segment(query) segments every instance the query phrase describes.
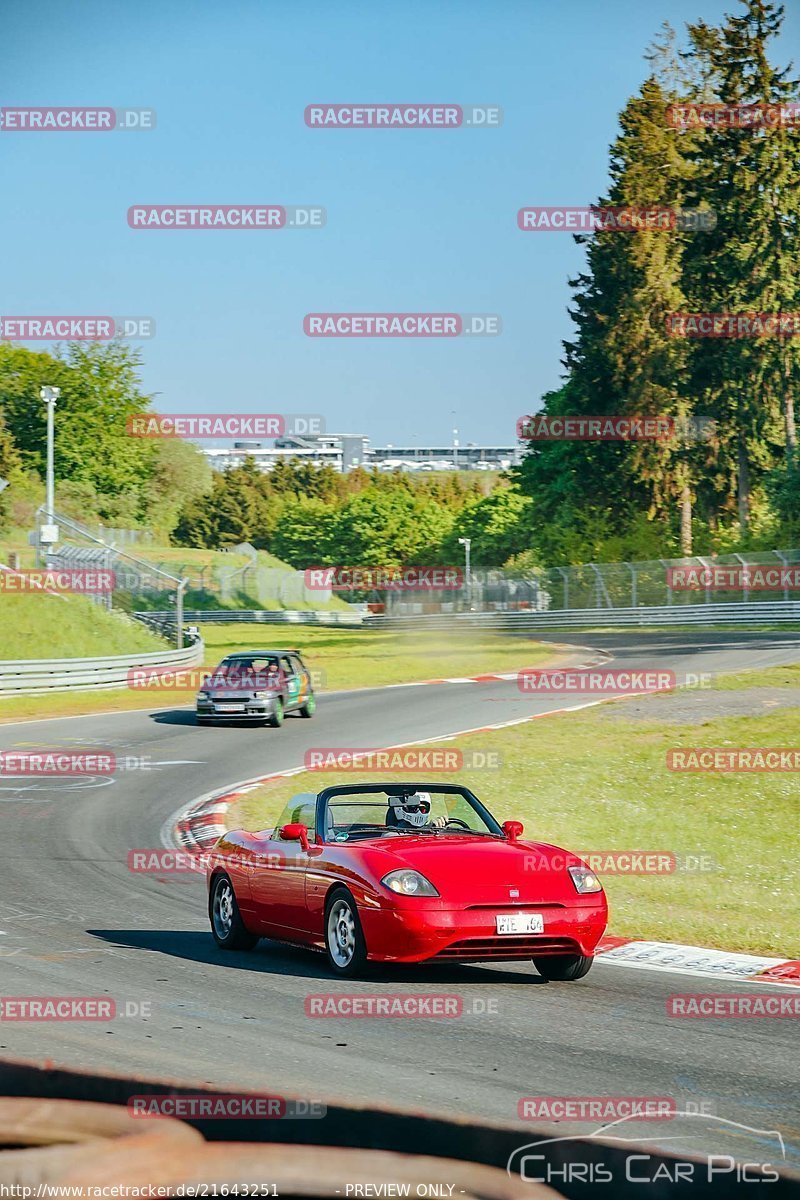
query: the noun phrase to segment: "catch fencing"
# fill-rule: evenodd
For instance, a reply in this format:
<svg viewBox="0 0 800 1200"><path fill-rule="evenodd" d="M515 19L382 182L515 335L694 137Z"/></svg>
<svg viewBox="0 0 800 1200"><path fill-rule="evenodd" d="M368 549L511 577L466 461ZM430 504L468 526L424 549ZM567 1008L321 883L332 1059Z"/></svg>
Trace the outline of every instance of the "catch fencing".
<svg viewBox="0 0 800 1200"><path fill-rule="evenodd" d="M442 629L475 627L501 631L633 627L795 624L800 626L800 601L774 601L697 605L653 606L632 608L535 611L513 610L377 614L366 610L366 605L354 612L324 611L193 610L185 613L188 624L255 624L357 627L368 629L395 628ZM170 613L132 613L139 619L155 622L170 619Z"/></svg>
<svg viewBox="0 0 800 1200"><path fill-rule="evenodd" d="M386 616L397 616L478 611L572 612L702 607L713 605L734 606L754 600L800 602L800 549L788 549L736 554L590 564L534 569L521 573L503 570L473 571L459 591L387 591L383 596ZM693 586L674 585L681 573L694 579ZM755 578L770 570L774 580L763 590L763 579ZM714 585L722 576L726 577L721 586Z"/></svg>

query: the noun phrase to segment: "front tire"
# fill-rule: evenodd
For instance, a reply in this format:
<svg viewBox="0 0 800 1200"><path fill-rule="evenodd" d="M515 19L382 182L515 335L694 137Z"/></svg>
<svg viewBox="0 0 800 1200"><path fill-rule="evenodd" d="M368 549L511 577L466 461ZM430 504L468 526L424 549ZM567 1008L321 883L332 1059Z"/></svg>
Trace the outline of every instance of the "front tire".
<svg viewBox="0 0 800 1200"><path fill-rule="evenodd" d="M367 958L367 949L355 902L351 894L343 887L336 887L327 900L325 911L325 942L327 958L332 971L338 976L344 978L355 978L362 972Z"/></svg>
<svg viewBox="0 0 800 1200"><path fill-rule="evenodd" d="M579 955L559 955L535 957L532 961L539 974L549 981L573 981L584 977L592 967L594 961L593 957L585 956Z"/></svg>
<svg viewBox="0 0 800 1200"><path fill-rule="evenodd" d="M220 948L227 950L252 950L260 938L247 931L243 923L231 881L227 875L222 874L215 879L209 900L209 915L213 937Z"/></svg>
<svg viewBox="0 0 800 1200"><path fill-rule="evenodd" d="M276 700L274 710L267 719L267 724L269 727L278 728L283 725L285 712L283 702L280 698Z"/></svg>

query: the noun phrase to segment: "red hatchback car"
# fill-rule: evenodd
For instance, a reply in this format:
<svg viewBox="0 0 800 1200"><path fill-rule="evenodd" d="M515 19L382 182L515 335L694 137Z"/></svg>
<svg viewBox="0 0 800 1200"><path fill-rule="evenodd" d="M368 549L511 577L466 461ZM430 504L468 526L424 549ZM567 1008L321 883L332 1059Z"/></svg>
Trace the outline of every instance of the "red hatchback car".
<svg viewBox="0 0 800 1200"><path fill-rule="evenodd" d="M501 825L468 788L454 785L372 783L336 786L292 798L273 829L255 833L234 830L221 838L212 851L208 869L209 915L214 938L223 949L252 949L261 936L324 951L336 975L357 976L368 960L400 963L528 960L547 980L576 980L587 973L607 924L607 903L600 881L579 857L550 844L522 840L523 825L513 820Z"/></svg>

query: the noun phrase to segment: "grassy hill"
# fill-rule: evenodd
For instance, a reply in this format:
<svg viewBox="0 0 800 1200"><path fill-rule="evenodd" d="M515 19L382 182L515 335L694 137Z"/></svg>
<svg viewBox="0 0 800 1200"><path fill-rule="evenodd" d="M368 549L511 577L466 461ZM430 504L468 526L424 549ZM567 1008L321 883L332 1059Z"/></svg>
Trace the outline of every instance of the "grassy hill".
<svg viewBox="0 0 800 1200"><path fill-rule="evenodd" d="M18 595L0 593L0 661L31 658L68 658L156 651L164 649L165 643L139 623L118 612L110 612L82 596L52 596L45 593Z"/></svg>

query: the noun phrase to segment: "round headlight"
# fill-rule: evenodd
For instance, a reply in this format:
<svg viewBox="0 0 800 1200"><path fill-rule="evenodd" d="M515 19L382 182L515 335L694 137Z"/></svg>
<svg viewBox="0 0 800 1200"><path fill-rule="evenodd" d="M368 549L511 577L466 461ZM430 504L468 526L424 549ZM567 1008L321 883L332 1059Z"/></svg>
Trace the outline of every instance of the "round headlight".
<svg viewBox="0 0 800 1200"><path fill-rule="evenodd" d="M410 896L439 896L438 892L432 884L421 873L408 869L391 872L381 882L395 893Z"/></svg>
<svg viewBox="0 0 800 1200"><path fill-rule="evenodd" d="M576 889L581 894L588 894L600 892L603 890L599 879L590 868L582 866L569 866L568 871Z"/></svg>

